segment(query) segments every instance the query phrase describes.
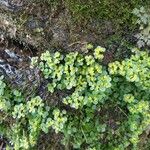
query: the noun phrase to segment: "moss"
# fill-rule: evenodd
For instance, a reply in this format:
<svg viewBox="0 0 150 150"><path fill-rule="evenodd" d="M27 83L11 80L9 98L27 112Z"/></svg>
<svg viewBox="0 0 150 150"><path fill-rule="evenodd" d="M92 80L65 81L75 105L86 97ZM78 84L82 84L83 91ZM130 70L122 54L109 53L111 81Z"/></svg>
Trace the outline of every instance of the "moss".
<svg viewBox="0 0 150 150"><path fill-rule="evenodd" d="M134 8L141 4L144 5L144 3L140 0L125 1L119 0L85 0L65 0L65 3L70 11L71 11L75 18L80 19L93 19L91 18L107 20L113 19L117 24L123 24L126 22L130 22L132 21L131 16L132 15L131 13ZM149 1L147 0L145 2L145 4Z"/></svg>
<svg viewBox="0 0 150 150"><path fill-rule="evenodd" d="M141 6L149 6L150 1L148 0L142 1L144 0L131 0L133 1L125 0L47 0L41 1L43 0L36 0L36 4L37 2L43 3L43 2L47 5L50 10L51 14L54 14L54 17L51 19L61 18L62 22L61 27L67 26L67 30L70 31L70 39L71 43L73 43L79 40L80 40L80 36L76 35L81 35L82 37L81 39L86 41L96 43L94 42L101 43L102 46L103 45L107 46L109 45L109 41L112 41L114 36L117 36L118 41L119 41L124 37L132 37L133 33L135 33L137 27L136 22L137 19L132 12L134 8L137 8ZM91 36L88 40L86 39L87 35ZM81 33L81 34L78 34L78 30ZM61 13L65 14L66 15L61 15ZM133 38L131 42L135 42L133 40ZM56 43L58 43L57 40ZM54 45L56 44L51 44Z"/></svg>
<svg viewBox="0 0 150 150"><path fill-rule="evenodd" d="M129 25L131 26L134 21L135 18L134 18L132 13L131 13L135 7L137 7L141 5L143 5L147 6L149 2L149 0L145 0L145 2L144 2L141 0L134 0L130 1L126 0L122 1L123 0L63 0L65 1L57 0L44 0L47 1L50 5L51 6L55 6L61 3L61 5L62 5L71 12L73 20L76 22L81 23L87 23L92 20L94 19L103 20L112 20L118 27L123 25L123 26L128 24Z"/></svg>

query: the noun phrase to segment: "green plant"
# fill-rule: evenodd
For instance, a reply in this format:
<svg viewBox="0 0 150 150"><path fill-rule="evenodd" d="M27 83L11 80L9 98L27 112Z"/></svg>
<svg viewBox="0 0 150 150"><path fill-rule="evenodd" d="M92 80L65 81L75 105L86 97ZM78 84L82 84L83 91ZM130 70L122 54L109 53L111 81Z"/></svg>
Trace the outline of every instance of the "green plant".
<svg viewBox="0 0 150 150"><path fill-rule="evenodd" d="M124 22L129 22L128 17L132 17L131 12L134 7L139 5L143 2L139 0L135 0L128 2L124 1L124 2L119 1L121 0L101 0L103 1L95 0L96 1L88 0L87 1L81 0L65 0L64 2L66 7L71 11L75 18L80 19L85 19L85 18L89 20L93 17L94 18L99 19L103 19L110 20L115 18L115 19L118 24L122 24ZM148 2L147 0L145 3ZM123 5L120 5L121 4Z"/></svg>
<svg viewBox="0 0 150 150"><path fill-rule="evenodd" d="M35 146L39 135L41 131L47 132L50 127L52 127L56 132L60 131L67 119L64 115L64 110L62 114L58 109L50 110L50 107L44 105L43 101L42 100L39 96L37 96L28 101L26 101L25 97L17 90L15 90L11 89L4 81L2 76L0 79L1 88L0 101L0 111L2 112L3 116L0 117L0 125L4 128L0 128L0 134L9 139L14 147L15 150L26 149L30 149L30 148ZM6 124L5 126L3 125Z"/></svg>
<svg viewBox="0 0 150 150"><path fill-rule="evenodd" d="M136 8L133 10L133 14L137 16L138 20L137 18L137 24L140 25L140 29L139 27L140 33L138 33L134 36L138 39L137 45L139 46L137 47L142 47L146 45L149 46L150 46L150 12L143 7L142 7L139 9Z"/></svg>
<svg viewBox="0 0 150 150"><path fill-rule="evenodd" d="M132 55L131 58L125 60L121 62L116 62L109 64L109 71L111 74L124 77L127 82L128 86L124 84L123 83L124 88L118 89L121 90L119 94L114 97L119 97L119 100L123 99L127 106L129 112L128 117L128 122L127 120L123 126L128 127L129 133L128 131L129 143L132 143L134 149L135 149L139 148L137 146L140 140L139 136L140 136L150 123L150 114L149 110L150 102L149 104L150 86L150 76L149 72L150 62L150 58L148 53L144 51L139 51L138 49L134 49L132 50L135 54L136 55ZM124 105L124 102L119 104ZM123 98L122 95L123 93L124 93ZM134 83L135 84L130 84L130 83Z"/></svg>
<svg viewBox="0 0 150 150"><path fill-rule="evenodd" d="M150 103L149 99L150 95L150 59L148 51L142 51L136 48L132 49L132 53L131 57L121 61L116 61L104 66L101 64L105 50L105 48L99 46L95 47L91 45L88 45L91 50L91 54L85 55L74 52L64 55L58 52L52 53L48 51L42 54L40 58L36 57L32 59L31 68L36 67L40 69L45 79L49 81L47 88L52 93L58 90L63 90L67 89L73 91L65 97L64 96L58 110L57 106L54 107L46 106L43 101L38 95L27 100L23 94L18 90L12 88L9 84L4 81L4 77L0 77L0 111L2 112L0 115L0 134L10 140L12 144L10 148L14 147L15 150L26 149L30 149L35 146L38 138L42 131L48 133L50 129L55 131L57 133L61 133L63 137L62 142L67 150L70 146L74 149L104 150L109 149L118 150L122 150L130 148L134 150L139 150L140 136L150 126ZM65 110L60 110L61 106L67 109Z"/></svg>
<svg viewBox="0 0 150 150"><path fill-rule="evenodd" d="M52 82L48 84L48 90L53 93L55 89L68 89L75 88L75 89L72 95L67 97L63 99L64 104L68 104L72 107L77 109L81 108L85 105L96 104L99 102L103 103L107 93L111 85L110 83L111 79L105 70L98 62L99 62L103 59L103 55L102 53L106 50L100 46L94 49L94 56L90 55L84 57L80 54L76 53L70 53L65 56L65 57L58 52L51 54L47 51L43 54L41 56L41 62L39 63L39 67L43 73L46 79L48 78ZM35 61L32 61L32 66L34 62Z"/></svg>
<svg viewBox="0 0 150 150"><path fill-rule="evenodd" d="M111 69L109 70L111 74L117 74L121 75L125 77L127 81L131 82L135 82L136 86L141 88L141 87L146 90L146 89L149 90L150 88L150 81L149 77L150 77L149 67L150 63L149 54L147 52L143 51L144 52L137 50L139 49L133 49L132 51L137 55L132 55L130 59L126 59L126 60L121 62L121 63L117 61L113 63L109 64L109 65Z"/></svg>
<svg viewBox="0 0 150 150"><path fill-rule="evenodd" d="M64 136L63 143L67 149L67 147L72 146L76 149L108 149L123 150L129 147L137 150L140 139L140 135L146 130L150 123L149 101L150 93L150 58L148 52L137 49L132 49L132 53L131 57L119 62L118 61L110 63L107 67L100 65L103 58L103 53L106 49L99 46L95 48L91 45L89 49L93 49L93 54L85 56L76 52L67 54L65 56L57 52L53 54L48 51L42 54L40 58L32 62L32 67L37 66L42 72L45 78L50 82L47 86L49 91L52 93L59 89L73 89L72 94L65 97L62 101L65 105L69 105L72 109L76 109L76 112L67 111L67 119L64 123L63 127L59 130ZM117 108L119 108L120 118L113 118L114 113L110 116L104 115ZM107 121L108 118L111 121Z"/></svg>

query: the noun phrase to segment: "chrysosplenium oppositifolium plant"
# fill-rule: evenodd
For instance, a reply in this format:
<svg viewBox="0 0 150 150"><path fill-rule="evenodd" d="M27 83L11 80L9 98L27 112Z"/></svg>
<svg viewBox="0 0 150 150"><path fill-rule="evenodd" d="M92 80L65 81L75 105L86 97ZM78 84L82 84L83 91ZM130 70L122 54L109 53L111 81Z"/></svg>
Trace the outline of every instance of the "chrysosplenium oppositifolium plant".
<svg viewBox="0 0 150 150"><path fill-rule="evenodd" d="M71 106L71 107L76 109L81 108L86 105L86 106L99 103L104 103L105 99L107 99L107 93L109 93L109 89L111 86L111 82L110 84L111 79L108 74L106 70L101 66L99 62L101 62L103 57L102 53L106 50L105 49L101 47L97 47L94 52L94 56L90 55L84 56L82 55L77 52L73 53L70 53L65 56L62 55L58 52L51 54L47 51L41 55L40 60L39 67L43 73L45 78L51 80L51 81L48 85L48 90L52 93L57 89L69 89L67 90L74 88L74 92L69 96L63 99L63 103Z"/></svg>
<svg viewBox="0 0 150 150"><path fill-rule="evenodd" d="M43 75L49 82L47 86L48 90L52 93L58 90L72 89L73 93L69 95L61 100L63 105L64 104L77 111L66 111L67 119L60 131L64 137L62 142L66 147L72 147L76 149L94 149L99 150L103 149L122 150L129 148L137 150L140 142L140 136L147 128L150 124L150 98L150 59L149 54L145 51L141 51L137 49L132 50L133 54L130 58L126 59L121 62L117 61L111 63L107 66L102 66L103 53L105 52L105 48L98 46L93 50L93 54L89 55L84 55L74 52L64 55L58 52L52 53L48 51L42 54L40 58L33 58L31 65L33 67L37 67L42 71Z"/></svg>
<svg viewBox="0 0 150 150"><path fill-rule="evenodd" d="M50 107L44 105L43 101L42 100L39 96L34 97L27 101L26 100L22 93L21 94L18 90L14 90L10 88L4 81L2 76L0 79L0 131L0 135L1 135L6 138L11 142L11 146L10 149L21 150L28 150L36 144L38 137L41 131L44 131L46 134L51 126L56 132L59 132L61 128L62 129L65 122L67 118L65 116L64 118L65 111L62 112L58 109L51 110Z"/></svg>
<svg viewBox="0 0 150 150"><path fill-rule="evenodd" d="M38 96L34 96L29 99L24 96L19 90L11 88L8 83L7 84L2 76L0 79L0 134L1 135L11 141L10 149L21 150L30 150L37 144L37 140L41 132L48 133L49 130L54 130L58 135L60 132L63 137L61 143L64 145L64 149L103 150L118 150L131 149L140 150L139 146L140 140L140 135L149 128L150 122L150 58L148 52L133 48L131 57L120 62L116 61L111 63L106 66L102 66L103 55L105 48L99 46L95 48L89 44L86 48L89 48L92 54L84 55L74 52L63 55L59 52L51 53L48 51L42 54L40 58L34 57L32 60L31 67L38 67L41 71L45 79L50 82L47 85L48 91L52 93L58 90L61 91L70 90L72 93L60 100L59 107L55 106L46 106L43 100ZM61 104L64 110L61 110Z"/></svg>

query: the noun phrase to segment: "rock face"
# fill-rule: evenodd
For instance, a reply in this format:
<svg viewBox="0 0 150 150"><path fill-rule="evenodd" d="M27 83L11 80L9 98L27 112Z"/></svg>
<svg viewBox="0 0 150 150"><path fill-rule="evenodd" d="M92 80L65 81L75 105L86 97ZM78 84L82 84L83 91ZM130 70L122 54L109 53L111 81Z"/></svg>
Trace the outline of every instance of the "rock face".
<svg viewBox="0 0 150 150"><path fill-rule="evenodd" d="M35 69L31 69L29 66L30 61L32 54L29 50L23 49L20 48L22 47L18 47L10 42L11 41L7 41L8 42L6 45L6 41L3 41L2 43L1 41L0 56L0 74L5 76L9 82L10 83L14 86L17 87L22 90L25 90L30 93L27 94L29 94L35 91L33 90L38 87L40 83L40 74L39 70Z"/></svg>
<svg viewBox="0 0 150 150"><path fill-rule="evenodd" d="M12 11L17 11L22 8L23 4L24 3L20 0L0 0L0 3L1 7L2 7L7 10Z"/></svg>
<svg viewBox="0 0 150 150"><path fill-rule="evenodd" d="M89 42L98 43L104 45L104 40L106 35L108 36L114 34L115 30L111 22L103 22L102 20L98 21L94 20L93 23L89 23L85 26L86 25L76 23L73 19L71 13L67 10L63 4L56 7L52 7L46 3L42 1L41 2L32 0L31 1L23 0L0 0L0 30L1 36L7 36L11 38L16 39L22 43L26 44L27 43L35 47L41 51L42 50L49 49L58 48L62 49L66 51L75 51L82 48L84 44ZM105 36L104 32L107 32Z"/></svg>

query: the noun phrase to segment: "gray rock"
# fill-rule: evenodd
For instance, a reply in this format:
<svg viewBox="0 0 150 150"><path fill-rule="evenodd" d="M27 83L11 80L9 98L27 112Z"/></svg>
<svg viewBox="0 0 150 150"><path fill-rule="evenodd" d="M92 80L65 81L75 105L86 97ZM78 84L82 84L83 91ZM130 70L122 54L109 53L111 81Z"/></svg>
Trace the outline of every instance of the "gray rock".
<svg viewBox="0 0 150 150"><path fill-rule="evenodd" d="M7 9L5 10L13 11L17 11L21 9L23 5L23 2L20 0L15 1L17 0L0 0L0 7Z"/></svg>

